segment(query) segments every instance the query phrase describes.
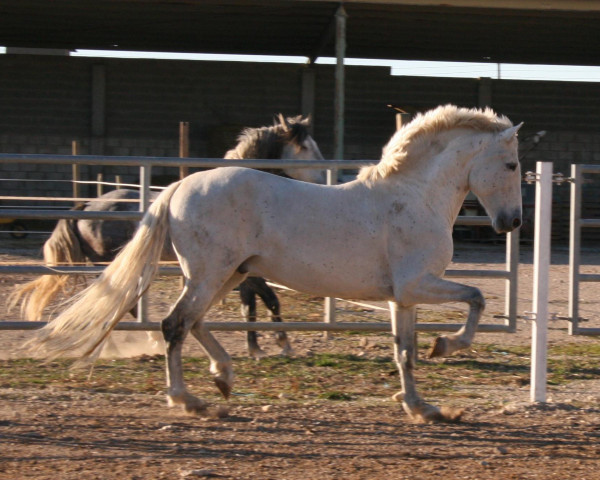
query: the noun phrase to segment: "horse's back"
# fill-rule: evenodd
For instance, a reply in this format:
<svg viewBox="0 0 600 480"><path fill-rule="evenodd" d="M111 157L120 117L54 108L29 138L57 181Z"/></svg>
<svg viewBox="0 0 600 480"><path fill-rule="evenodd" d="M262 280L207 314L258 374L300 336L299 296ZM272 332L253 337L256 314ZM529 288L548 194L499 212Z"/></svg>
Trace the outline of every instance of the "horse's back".
<svg viewBox="0 0 600 480"><path fill-rule="evenodd" d="M308 292L347 293L360 298L387 297L389 293L389 282L383 269L384 257L381 253L383 238L380 225L373 232L371 208L366 206L358 189L348 193L348 187L329 187L291 180L252 170L234 167L228 167L215 171L205 172L186 178L172 197L170 207L170 234L176 249L189 273L220 271L224 275L235 270L254 276L266 277L296 289Z"/></svg>

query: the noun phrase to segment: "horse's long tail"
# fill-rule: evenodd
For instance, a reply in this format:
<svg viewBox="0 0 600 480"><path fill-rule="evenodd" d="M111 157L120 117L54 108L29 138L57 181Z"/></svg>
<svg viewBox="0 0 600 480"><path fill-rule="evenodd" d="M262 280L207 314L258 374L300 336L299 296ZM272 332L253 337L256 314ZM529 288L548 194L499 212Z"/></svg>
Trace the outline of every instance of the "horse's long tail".
<svg viewBox="0 0 600 480"><path fill-rule="evenodd" d="M32 353L49 358L54 358L70 352L77 352L81 359L96 357L101 351L101 347L111 331L119 321L136 303L139 298L149 286L156 273L168 230L168 207L172 196L179 186L179 182L168 187L154 202L144 217L135 235L96 281L69 301L68 307L57 317L38 332L35 338L26 344Z"/></svg>
<svg viewBox="0 0 600 480"><path fill-rule="evenodd" d="M73 276L65 275L43 275L30 282L16 286L8 299L8 308L11 309L21 301L21 316L30 321L40 321L45 307L51 302L58 293L64 292L69 284L75 284L76 280ZM51 236L45 243L43 249L44 263L49 266L70 265L86 261L85 256L82 251L80 242L76 232L76 220L60 219L57 224ZM73 209L74 210L83 210L84 204Z"/></svg>

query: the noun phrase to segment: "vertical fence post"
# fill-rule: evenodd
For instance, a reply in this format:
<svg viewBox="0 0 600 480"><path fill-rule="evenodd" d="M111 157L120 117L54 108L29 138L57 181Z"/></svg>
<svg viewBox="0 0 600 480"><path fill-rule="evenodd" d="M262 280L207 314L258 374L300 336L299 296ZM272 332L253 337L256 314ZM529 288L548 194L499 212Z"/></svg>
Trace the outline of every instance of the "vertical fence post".
<svg viewBox="0 0 600 480"><path fill-rule="evenodd" d="M517 229L507 234L506 245L506 268L510 277L506 279L505 296L505 312L506 318L505 323L509 328L510 333L516 332L518 289L519 246L520 238L520 229Z"/></svg>
<svg viewBox="0 0 600 480"><path fill-rule="evenodd" d="M97 176L97 186L96 184L97 190L97 197L101 197L99 196L103 195L103 173L98 173Z"/></svg>
<svg viewBox="0 0 600 480"><path fill-rule="evenodd" d="M179 137L179 158L189 158L189 122L180 122ZM179 176L180 180L184 179L189 173L189 167L185 166L179 166ZM182 288L185 286L185 280L182 275L180 278L180 284ZM220 303L224 303L225 299L224 296Z"/></svg>
<svg viewBox="0 0 600 480"><path fill-rule="evenodd" d="M581 243L581 207L582 195L581 188L583 181L583 176L581 172L582 166L573 164L571 168L570 210L569 256L569 296L568 301L570 321L568 327L568 331L569 335L577 335L579 328L579 276L581 257L580 253Z"/></svg>
<svg viewBox="0 0 600 480"><path fill-rule="evenodd" d="M534 316L532 324L531 382L530 398L531 402L546 402L547 366L547 341L548 319L549 275L551 236L552 184L553 166L551 162L537 162L536 169L537 176L535 202L534 264L533 295L532 309Z"/></svg>
<svg viewBox="0 0 600 480"><path fill-rule="evenodd" d="M324 319L325 323L336 323L336 299L333 297L326 297L324 300ZM334 174L335 170L329 169L327 177L327 185L331 185L336 184ZM328 331L324 332L324 338L331 338L332 334Z"/></svg>
<svg viewBox="0 0 600 480"><path fill-rule="evenodd" d="M179 127L179 158L189 158L189 122L180 122ZM189 172L189 168L186 166L179 166L179 178L182 179L186 177Z"/></svg>
<svg viewBox="0 0 600 480"><path fill-rule="evenodd" d="M72 189L74 198L81 198L80 191L80 164L72 164L72 174L73 180ZM72 155L77 156L79 153L79 146L78 142L74 140L72 143ZM74 201L75 205L77 205L78 201Z"/></svg>
<svg viewBox="0 0 600 480"><path fill-rule="evenodd" d="M141 212L146 212L150 202L151 165L144 165L140 167L140 182L141 186L140 193L140 199L139 208ZM138 307L137 318L138 322L144 323L149 321L148 314L148 302L147 293L143 294L138 301Z"/></svg>

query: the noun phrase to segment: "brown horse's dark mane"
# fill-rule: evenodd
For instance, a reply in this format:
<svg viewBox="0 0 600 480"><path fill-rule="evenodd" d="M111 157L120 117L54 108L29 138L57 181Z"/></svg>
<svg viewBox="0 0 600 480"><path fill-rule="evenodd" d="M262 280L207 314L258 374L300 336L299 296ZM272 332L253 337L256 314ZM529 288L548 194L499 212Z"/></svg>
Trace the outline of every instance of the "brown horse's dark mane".
<svg viewBox="0 0 600 480"><path fill-rule="evenodd" d="M300 116L284 118L279 114L273 126L265 126L257 128L248 128L244 129L237 139L238 143L236 147L228 151L223 158L228 159L277 159L281 158L284 146L291 144L299 148L309 135L308 127L310 123L310 119Z"/></svg>

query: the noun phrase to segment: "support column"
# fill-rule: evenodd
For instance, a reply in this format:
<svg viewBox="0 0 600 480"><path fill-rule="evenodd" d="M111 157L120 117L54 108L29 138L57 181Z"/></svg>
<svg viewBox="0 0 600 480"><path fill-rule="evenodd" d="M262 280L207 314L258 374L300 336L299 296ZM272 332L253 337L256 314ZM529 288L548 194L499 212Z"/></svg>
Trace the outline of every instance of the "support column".
<svg viewBox="0 0 600 480"><path fill-rule="evenodd" d="M487 77L479 78L478 91L478 108L492 107L492 82L491 78Z"/></svg>
<svg viewBox="0 0 600 480"><path fill-rule="evenodd" d="M343 159L344 155L344 126L345 104L345 82L344 61L346 46L346 23L347 15L342 4L336 12L336 52L335 85L334 110L334 159L339 160ZM335 298L326 297L325 300L325 323L335 323ZM337 183L337 169L328 169L327 174L327 184L332 185Z"/></svg>
<svg viewBox="0 0 600 480"><path fill-rule="evenodd" d="M344 158L344 137L345 103L345 79L344 62L346 46L346 23L347 15L343 6L340 6L336 13L336 57L335 80L334 117L334 155L335 159L340 160Z"/></svg>
<svg viewBox="0 0 600 480"><path fill-rule="evenodd" d="M301 112L302 116L306 117L310 115L312 120L309 128L309 132L313 137L314 129L314 124L315 120L314 116L315 108L315 71L312 66L308 66L302 70L301 85Z"/></svg>
<svg viewBox="0 0 600 480"><path fill-rule="evenodd" d="M105 65L98 64L92 66L92 90L91 94L92 98L91 123L91 138L90 153L93 155L104 155L104 143L106 132L106 74Z"/></svg>

